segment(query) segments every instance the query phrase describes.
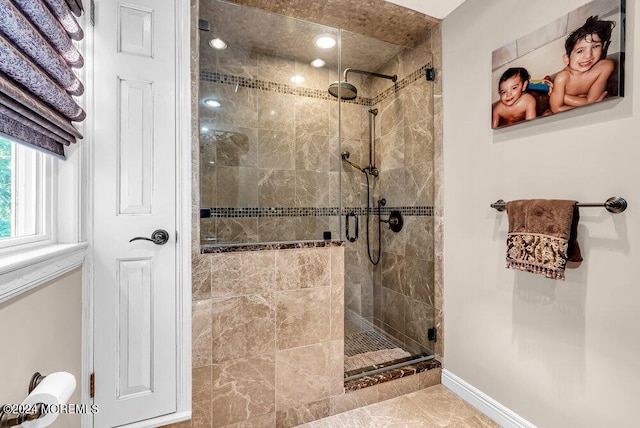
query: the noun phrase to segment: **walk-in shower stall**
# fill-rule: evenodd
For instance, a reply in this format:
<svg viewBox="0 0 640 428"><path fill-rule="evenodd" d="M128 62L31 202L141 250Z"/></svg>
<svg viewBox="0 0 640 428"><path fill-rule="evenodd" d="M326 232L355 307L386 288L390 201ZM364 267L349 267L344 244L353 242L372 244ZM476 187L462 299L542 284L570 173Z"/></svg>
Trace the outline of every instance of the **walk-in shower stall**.
<svg viewBox="0 0 640 428"><path fill-rule="evenodd" d="M311 241L345 241L345 380L388 367L433 357L436 332L434 328L433 149L433 83L426 78L432 62L427 30L423 41L409 48L350 32L221 1L210 1L200 12L200 216L201 246L232 246L265 243Z"/></svg>

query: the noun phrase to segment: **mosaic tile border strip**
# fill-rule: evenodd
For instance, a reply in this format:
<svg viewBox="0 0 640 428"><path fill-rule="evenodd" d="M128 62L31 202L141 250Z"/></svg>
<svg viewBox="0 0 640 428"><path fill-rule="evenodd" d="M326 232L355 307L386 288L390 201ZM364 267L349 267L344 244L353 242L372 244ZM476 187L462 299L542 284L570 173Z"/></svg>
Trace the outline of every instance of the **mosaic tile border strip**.
<svg viewBox="0 0 640 428"><path fill-rule="evenodd" d="M274 82L231 75L218 72L214 72L202 70L200 73L200 80L208 82L225 84L229 85L299 96L324 100L337 101L335 97L331 96L327 91ZM343 102L367 106L373 106L422 78L426 79L426 71L429 66L428 64L421 67L395 83L373 98L358 97L354 100L343 100Z"/></svg>
<svg viewBox="0 0 640 428"><path fill-rule="evenodd" d="M224 244L221 246L206 246L201 248L201 254L253 251L281 250L286 249L320 248L327 247L339 247L345 245L343 241L305 241L303 242L280 242L272 243L250 244Z"/></svg>
<svg viewBox="0 0 640 428"><path fill-rule="evenodd" d="M208 208L200 210L200 218L221 218L264 217L302 217L337 216L340 212L338 207L304 207L300 208L292 207L272 207L260 208L256 207L236 208L229 207L225 208Z"/></svg>
<svg viewBox="0 0 640 428"><path fill-rule="evenodd" d="M391 213L391 211L397 211L406 216L433 216L434 210L434 206L403 206L399 207L389 206L390 207L385 206L380 209L380 215L387 215ZM343 216L353 211L356 215L366 215L367 211L366 207L360 207L346 208L343 208ZM378 215L379 209L376 207L371 209L371 214Z"/></svg>
<svg viewBox="0 0 640 428"><path fill-rule="evenodd" d="M235 208L231 207L224 208L204 208L200 209L200 218L244 218L267 217L313 217L338 216L340 212L339 207L268 207L264 208L254 207ZM376 216L380 210L381 215L388 215L393 211L397 211L406 216L433 216L434 210L434 206L411 206L407 207L383 207L379 210L376 206L370 212ZM342 215L353 213L360 215L366 215L368 210L364 207L343 207L342 211Z"/></svg>
<svg viewBox="0 0 640 428"><path fill-rule="evenodd" d="M200 72L200 80L208 82L225 84L233 86L237 86L245 88L256 89L285 94L331 101L337 101L337 99L329 94L328 91L302 87L295 85L274 82L237 76L216 72L212 72L204 70ZM366 106L371 106L372 99L358 96L355 100L342 101Z"/></svg>

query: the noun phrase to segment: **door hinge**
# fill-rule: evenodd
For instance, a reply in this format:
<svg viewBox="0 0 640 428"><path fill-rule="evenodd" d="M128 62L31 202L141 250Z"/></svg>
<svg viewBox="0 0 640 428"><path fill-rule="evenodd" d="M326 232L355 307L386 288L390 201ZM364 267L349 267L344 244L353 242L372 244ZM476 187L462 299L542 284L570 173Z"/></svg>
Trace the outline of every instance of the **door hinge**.
<svg viewBox="0 0 640 428"><path fill-rule="evenodd" d="M434 327L428 329L428 341L436 341L437 339L437 329Z"/></svg>
<svg viewBox="0 0 640 428"><path fill-rule="evenodd" d="M90 393L90 398L94 398L95 392L95 373L91 373L90 378L90 388L89 395Z"/></svg>

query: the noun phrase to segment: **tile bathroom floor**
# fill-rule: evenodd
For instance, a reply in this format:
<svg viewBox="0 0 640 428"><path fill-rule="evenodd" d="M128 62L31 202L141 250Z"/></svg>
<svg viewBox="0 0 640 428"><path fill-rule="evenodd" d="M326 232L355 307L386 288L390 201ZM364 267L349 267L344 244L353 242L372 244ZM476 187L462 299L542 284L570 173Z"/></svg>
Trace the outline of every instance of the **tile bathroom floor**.
<svg viewBox="0 0 640 428"><path fill-rule="evenodd" d="M395 427L400 428L410 427L457 428L494 428L500 426L442 385L438 385L392 399L349 411L302 425L300 427L317 428L334 428L338 427L353 428Z"/></svg>

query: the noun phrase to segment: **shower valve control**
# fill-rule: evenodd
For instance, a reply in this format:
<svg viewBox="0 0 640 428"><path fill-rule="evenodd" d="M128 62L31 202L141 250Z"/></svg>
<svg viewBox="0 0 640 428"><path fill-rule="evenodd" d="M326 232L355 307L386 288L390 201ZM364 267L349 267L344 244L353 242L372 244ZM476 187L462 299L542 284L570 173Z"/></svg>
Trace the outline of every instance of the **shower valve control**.
<svg viewBox="0 0 640 428"><path fill-rule="evenodd" d="M403 218L401 212L396 210L392 210L390 213L389 218L388 220L381 220L384 222L389 224L389 228L394 232L396 232L396 233L401 231L403 227Z"/></svg>

